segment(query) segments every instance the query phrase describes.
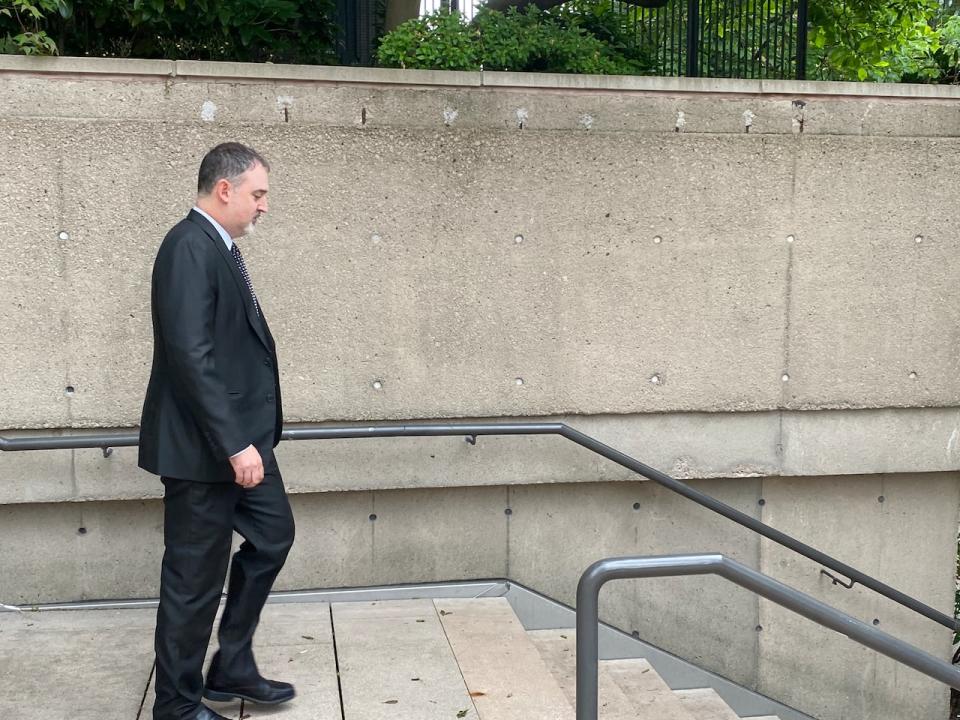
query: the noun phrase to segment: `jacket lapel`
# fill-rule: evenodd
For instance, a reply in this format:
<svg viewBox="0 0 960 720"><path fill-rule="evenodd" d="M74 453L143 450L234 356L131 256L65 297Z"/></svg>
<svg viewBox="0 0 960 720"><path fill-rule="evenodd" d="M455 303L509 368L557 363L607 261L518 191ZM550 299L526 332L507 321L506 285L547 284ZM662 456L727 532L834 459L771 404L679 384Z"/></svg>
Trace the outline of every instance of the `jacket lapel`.
<svg viewBox="0 0 960 720"><path fill-rule="evenodd" d="M192 209L188 215L188 219L200 226L213 242L221 257L227 265L234 279L243 302L248 322L264 346L269 350L271 349L265 334L264 325L254 306L252 296L235 260L220 235L207 219Z"/></svg>

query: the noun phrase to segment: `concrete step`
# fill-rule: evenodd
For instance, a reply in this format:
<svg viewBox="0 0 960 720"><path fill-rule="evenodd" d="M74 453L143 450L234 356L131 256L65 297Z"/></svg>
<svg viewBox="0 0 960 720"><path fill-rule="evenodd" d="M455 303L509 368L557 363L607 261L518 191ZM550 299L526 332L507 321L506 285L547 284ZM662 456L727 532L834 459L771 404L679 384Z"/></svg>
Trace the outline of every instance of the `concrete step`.
<svg viewBox="0 0 960 720"><path fill-rule="evenodd" d="M436 599L434 603L480 720L572 720L576 717L573 708L506 600L502 598L481 598L477 599Z"/></svg>
<svg viewBox="0 0 960 720"><path fill-rule="evenodd" d="M715 720L712 716L705 715L701 716L691 712L645 659L621 659L600 662L631 701L639 717L657 720Z"/></svg>
<svg viewBox="0 0 960 720"><path fill-rule="evenodd" d="M730 708L713 688L699 688L698 689L676 690L675 694L693 717L699 720L742 720L739 716Z"/></svg>
<svg viewBox="0 0 960 720"><path fill-rule="evenodd" d="M603 720L695 720L647 661L642 659L600 661L598 671L599 717ZM575 704L575 669L576 663L575 630L558 630L534 631L528 633L540 651L547 665L555 675L571 703Z"/></svg>
<svg viewBox="0 0 960 720"><path fill-rule="evenodd" d="M555 678L571 705L575 706L576 688L575 630L533 630L527 633L536 647L548 668ZM634 720L637 716L632 704L611 676L602 663L598 675L598 695L599 719L604 720Z"/></svg>
<svg viewBox="0 0 960 720"><path fill-rule="evenodd" d="M332 606L342 688L344 717L368 720L450 720L454 718L477 719L476 712L432 601L423 599L382 602L338 603Z"/></svg>

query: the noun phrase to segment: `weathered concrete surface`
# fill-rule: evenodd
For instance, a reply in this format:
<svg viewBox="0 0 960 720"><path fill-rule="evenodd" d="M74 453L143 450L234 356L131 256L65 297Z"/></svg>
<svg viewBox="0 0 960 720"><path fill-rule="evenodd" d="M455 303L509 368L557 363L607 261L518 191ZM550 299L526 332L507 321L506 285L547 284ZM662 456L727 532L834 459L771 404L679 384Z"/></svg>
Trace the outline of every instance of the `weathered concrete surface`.
<svg viewBox="0 0 960 720"><path fill-rule="evenodd" d="M476 714L481 718L529 718L533 720L574 720L574 710L504 597L473 599L434 599L445 634L456 657L463 680L473 702Z"/></svg>
<svg viewBox="0 0 960 720"><path fill-rule="evenodd" d="M763 520L796 537L822 548L829 548L835 557L945 612L952 615L957 510L960 499L960 479L954 473L921 477L905 475L867 476L855 479L820 478L801 481L785 478L763 480ZM801 702L808 713L822 718L942 718L950 692L941 684L766 601L760 601L759 690L789 704ZM761 555L762 571L948 661L951 656L952 632L861 587L845 590L820 574L818 565L764 540ZM804 690L815 686L819 695Z"/></svg>
<svg viewBox="0 0 960 720"><path fill-rule="evenodd" d="M737 477L701 483L748 511L794 493L774 524L800 523L827 550L846 559L868 544L884 559L877 569L949 610L955 547L960 390L956 302L960 221L954 213L950 179L960 151L960 89L946 87L431 73L1 57L0 149L16 159L0 180L7 202L0 210L0 429L135 426L150 358L149 271L159 238L189 207L199 156L214 143L233 138L255 144L274 164L271 214L244 251L279 344L288 421L313 421L571 416L603 440L682 478ZM795 572L779 556L611 465L556 439L482 439L476 448L450 441L304 444L281 449L298 519L298 541L279 586L310 587L506 574L569 601L580 564L612 552L720 550L777 574ZM161 548L157 481L135 470L132 450L104 459L94 451L0 457L0 599L13 601L155 594ZM605 615L709 667L778 692L790 679L755 601L724 586L664 582L649 589L628 583L606 595ZM876 674L857 677L828 663L833 698L810 701L891 720L918 694L917 708L940 720L943 697L875 660ZM906 505L905 518L928 529L919 538L877 522L840 533L836 508L870 502L866 473L902 473L880 479ZM903 635L942 655L942 635L902 620ZM790 631L776 646L825 645L814 632L776 620ZM670 634L636 609L638 599L679 624ZM898 615L881 616L852 593L853 611L896 625ZM700 624L718 608L730 625ZM819 484L797 476L854 475ZM570 528L589 528L587 539L571 544ZM871 707L855 699L868 680Z"/></svg>
<svg viewBox="0 0 960 720"><path fill-rule="evenodd" d="M958 317L945 292L956 284L957 218L926 209L950 204L949 174L960 148L960 93L954 89L881 88L871 97L853 97L851 88L737 83L511 77L422 74L210 64L142 65L4 60L6 103L0 117L0 147L24 157L1 182L11 202L1 214L0 332L6 395L0 427L117 426L137 423L150 352L148 293L150 262L161 235L189 206L197 163L205 148L228 136L254 143L274 162L272 215L246 249L254 280L279 341L289 420L358 419L870 407L956 406L960 401L953 327Z"/></svg>
<svg viewBox="0 0 960 720"><path fill-rule="evenodd" d="M547 630L527 631L527 635L535 645L545 664L555 678L571 705L576 706L576 666L575 631L568 629L559 630ZM609 661L599 662L598 673L598 708L600 716L607 720L636 720L636 714L633 704L619 687L610 672Z"/></svg>
<svg viewBox="0 0 960 720"><path fill-rule="evenodd" d="M759 565L759 545L757 537L651 483L619 483L587 487L580 485L511 488L509 577L573 606L578 577L591 563L603 557L700 552L722 552L754 568ZM637 631L643 639L744 684L756 675L756 598L713 578L662 579L613 582L601 595L600 618L630 632ZM695 486L751 515L758 516L759 479L699 483ZM562 552L549 552L547 548L563 548ZM714 621L720 616L725 619L722 625Z"/></svg>
<svg viewBox="0 0 960 720"><path fill-rule="evenodd" d="M921 215L904 209L890 198L916 193L926 203L950 202L954 193L938 179L954 166L956 149L951 141L914 139L864 138L852 139L824 138L798 152L792 212L797 235L790 247L789 382L784 384L785 406L851 407L868 393L881 406L952 406L956 391L950 387L959 374L960 307L953 299L960 278L954 222L929 214ZM894 172L878 174L872 170L894 155L901 157Z"/></svg>
<svg viewBox="0 0 960 720"><path fill-rule="evenodd" d="M928 621L912 617L863 589L841 591L819 575L819 569L646 481L297 494L292 498L299 536L276 588L295 589L506 576L570 604L580 573L593 561L604 556L720 551L870 622L879 618L881 628L942 657L949 657L951 633ZM874 655L785 612L758 603L757 598L714 577L612 582L600 598L603 619L692 661L828 720L868 716L877 720L901 720L903 707L918 708L917 720L940 720L945 696L907 669L890 670ZM960 484L957 473L830 478L751 478L694 481L695 486L809 543L949 613L952 603L952 568ZM0 511L0 603L34 603L52 600L156 596L161 547L159 502L134 501L5 505ZM805 691L815 684L794 682L799 662L812 677L822 677L815 700ZM856 674L865 662L872 670L862 677Z"/></svg>
<svg viewBox="0 0 960 720"><path fill-rule="evenodd" d="M21 720L75 719L80 720L136 720L151 676L153 661L153 630L156 614L155 610L128 610L51 611L0 614L0 673L3 689L0 693L0 717Z"/></svg>
<svg viewBox="0 0 960 720"><path fill-rule="evenodd" d="M424 599L381 603L339 603L333 605L333 620L338 639L337 649L343 698L343 716L377 720L404 718L428 720L446 720L457 717L476 719L477 715L432 600Z"/></svg>
<svg viewBox="0 0 960 720"><path fill-rule="evenodd" d="M124 502L0 505L0 602L22 604L50 602L55 599L93 599L156 596L163 549L162 522L162 504L156 501Z"/></svg>
<svg viewBox="0 0 960 720"><path fill-rule="evenodd" d="M326 603L268 603L261 614L260 627L254 639L254 649L258 665L266 676L290 682L296 687L297 697L279 708L244 705L245 713L257 717L276 714L283 720L342 720L333 635L329 607Z"/></svg>

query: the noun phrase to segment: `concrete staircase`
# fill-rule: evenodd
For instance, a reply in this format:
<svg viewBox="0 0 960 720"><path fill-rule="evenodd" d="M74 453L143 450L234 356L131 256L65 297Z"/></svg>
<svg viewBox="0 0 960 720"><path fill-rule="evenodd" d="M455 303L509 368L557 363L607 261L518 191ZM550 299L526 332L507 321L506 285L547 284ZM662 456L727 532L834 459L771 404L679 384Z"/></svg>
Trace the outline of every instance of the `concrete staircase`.
<svg viewBox="0 0 960 720"><path fill-rule="evenodd" d="M344 718L415 720L475 718L482 720L573 720L575 716L575 638L573 630L525 630L504 598L446 599L333 604L332 613L340 665ZM740 720L712 688L672 691L645 659L605 660L600 663L600 720ZM778 720L770 716L754 720Z"/></svg>
<svg viewBox="0 0 960 720"><path fill-rule="evenodd" d="M264 674L295 683L299 695L291 702L275 708L238 701L209 704L230 720L434 720L575 720L575 642L573 630L525 630L506 597L461 599L430 598L344 602L303 601L271 602L263 610L254 650ZM35 612L0 612L0 678L17 692L0 692L0 720L150 720L154 701L152 640L155 610L143 607L102 609L45 609ZM671 690L646 659L619 659L600 662L600 720L734 720L738 717L713 689ZM721 683L725 693L735 692Z"/></svg>

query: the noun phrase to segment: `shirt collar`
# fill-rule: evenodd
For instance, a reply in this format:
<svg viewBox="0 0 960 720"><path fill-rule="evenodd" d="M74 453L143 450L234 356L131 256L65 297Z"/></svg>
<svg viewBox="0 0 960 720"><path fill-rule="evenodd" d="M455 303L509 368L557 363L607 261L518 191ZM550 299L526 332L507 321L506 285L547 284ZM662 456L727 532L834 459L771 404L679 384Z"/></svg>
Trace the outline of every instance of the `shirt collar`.
<svg viewBox="0 0 960 720"><path fill-rule="evenodd" d="M227 249L232 251L233 241L229 234L216 220L203 210L195 205L192 209L199 213L210 222L220 235L227 247Z"/></svg>

